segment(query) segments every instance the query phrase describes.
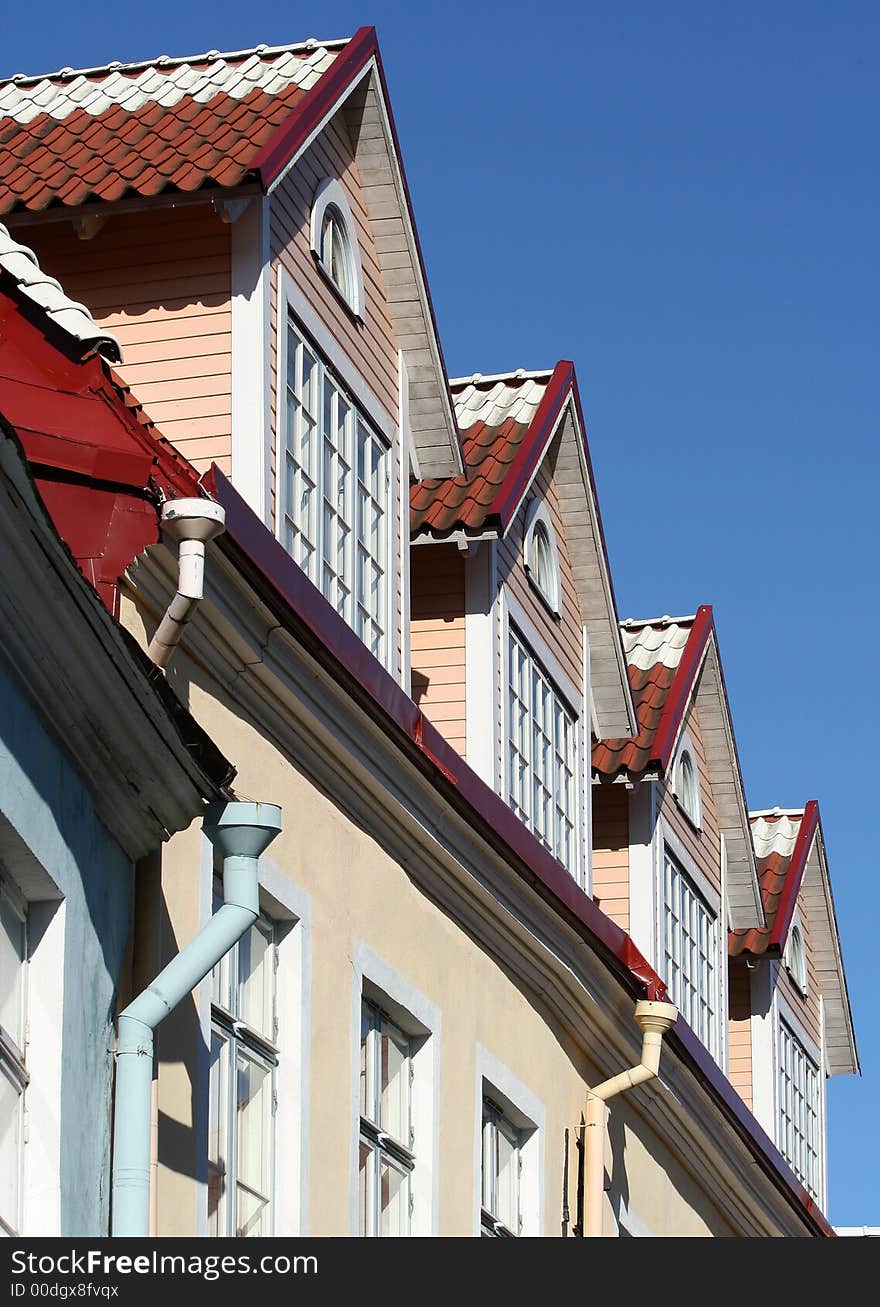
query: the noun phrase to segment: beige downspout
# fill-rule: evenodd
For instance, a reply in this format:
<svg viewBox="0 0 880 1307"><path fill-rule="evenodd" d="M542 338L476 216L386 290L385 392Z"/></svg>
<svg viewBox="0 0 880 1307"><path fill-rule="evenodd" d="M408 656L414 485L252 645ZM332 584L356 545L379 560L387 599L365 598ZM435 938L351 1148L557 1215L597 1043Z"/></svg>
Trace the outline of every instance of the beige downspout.
<svg viewBox="0 0 880 1307"><path fill-rule="evenodd" d="M678 1010L672 1003L643 1000L636 1004L635 1019L643 1033L641 1063L588 1090L585 1107L585 1153L586 1237L602 1237L605 1138L609 1112L607 1100L658 1075L663 1036L677 1020Z"/></svg>

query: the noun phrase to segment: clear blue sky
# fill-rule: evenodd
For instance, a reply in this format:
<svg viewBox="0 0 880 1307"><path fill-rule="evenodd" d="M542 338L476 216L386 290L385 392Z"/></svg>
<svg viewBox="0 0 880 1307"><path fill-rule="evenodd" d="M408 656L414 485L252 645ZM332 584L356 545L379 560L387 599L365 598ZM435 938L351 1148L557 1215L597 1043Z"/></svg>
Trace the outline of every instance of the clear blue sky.
<svg viewBox="0 0 880 1307"><path fill-rule="evenodd" d="M830 1215L835 1224L878 1224L880 1032L872 1003L880 895L876 848L878 684L878 415L880 6L868 2L673 3L417 3L367 0L280 5L269 0L189 6L162 0L90 11L51 0L40 6L6 6L1 72L34 72L93 63L349 34L362 23L377 25L447 362L453 374L548 366L562 356L574 359L579 374L621 617L690 612L701 602L713 603L749 802L755 808L820 799L864 1078L830 1081Z"/></svg>

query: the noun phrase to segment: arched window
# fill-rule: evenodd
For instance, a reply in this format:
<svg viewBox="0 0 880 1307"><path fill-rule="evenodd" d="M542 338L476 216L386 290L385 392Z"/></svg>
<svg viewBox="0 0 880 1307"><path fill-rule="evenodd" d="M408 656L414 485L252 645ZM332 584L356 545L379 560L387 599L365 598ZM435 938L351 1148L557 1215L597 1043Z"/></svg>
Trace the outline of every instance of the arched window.
<svg viewBox="0 0 880 1307"><path fill-rule="evenodd" d="M327 178L316 188L311 217L311 246L313 255L319 267L352 312L359 317L363 317L363 284L361 263L354 222L345 192L337 179Z"/></svg>
<svg viewBox="0 0 880 1307"><path fill-rule="evenodd" d="M690 751L684 748L680 755L676 788L676 794L682 808L695 825L699 825L699 791L696 771Z"/></svg>
<svg viewBox="0 0 880 1307"><path fill-rule="evenodd" d="M789 941L788 952L788 969L798 989L805 995L807 987L807 971L805 951L801 931L796 924L792 929Z"/></svg>
<svg viewBox="0 0 880 1307"><path fill-rule="evenodd" d="M536 499L532 504L527 516L524 540L524 564L529 579L554 614L559 614L559 574L558 553L551 520L544 504Z"/></svg>

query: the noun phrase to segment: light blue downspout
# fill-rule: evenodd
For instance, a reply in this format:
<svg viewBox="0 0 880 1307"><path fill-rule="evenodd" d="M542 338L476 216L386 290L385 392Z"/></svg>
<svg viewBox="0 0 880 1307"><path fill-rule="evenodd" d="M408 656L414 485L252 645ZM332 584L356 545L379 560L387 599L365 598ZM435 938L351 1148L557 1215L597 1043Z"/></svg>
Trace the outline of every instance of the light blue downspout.
<svg viewBox="0 0 880 1307"><path fill-rule="evenodd" d="M248 802L215 803L207 811L203 825L204 833L223 857L223 904L201 931L126 1008L118 1019L112 1191L112 1236L117 1237L148 1237L150 1213L150 1146L153 1063L153 1030L212 969L254 922L259 914L258 859L281 829L281 808L272 804Z"/></svg>

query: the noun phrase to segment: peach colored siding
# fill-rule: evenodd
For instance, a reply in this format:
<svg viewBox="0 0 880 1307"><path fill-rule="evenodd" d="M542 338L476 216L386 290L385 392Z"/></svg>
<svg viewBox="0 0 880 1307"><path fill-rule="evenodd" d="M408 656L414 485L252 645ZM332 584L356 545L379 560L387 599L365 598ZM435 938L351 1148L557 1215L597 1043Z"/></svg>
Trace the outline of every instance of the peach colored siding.
<svg viewBox="0 0 880 1307"><path fill-rule="evenodd" d="M685 724L693 744L694 760L699 777L701 813L701 829L697 831L681 810L674 796L674 777L670 775L668 781L659 782L658 791L661 797L660 810L664 819L697 867L720 896L721 890L721 852L720 833L714 799L708 773L697 711L692 703Z"/></svg>
<svg viewBox="0 0 880 1307"><path fill-rule="evenodd" d="M34 248L44 268L59 279L70 296L86 304L98 322L116 335L123 349L123 362L116 368L160 431L202 471L214 460L228 474L231 461L231 277L230 230L208 205L198 205L113 215L91 241L80 241L69 223L57 222L22 232L22 238Z"/></svg>
<svg viewBox="0 0 880 1307"><path fill-rule="evenodd" d="M414 700L450 743L464 758L466 749L465 650L465 576L463 556L454 545L415 546L411 551L411 583L412 605L411 638L412 690Z"/></svg>
<svg viewBox="0 0 880 1307"><path fill-rule="evenodd" d="M576 687L581 687L583 675L582 626L580 611L553 474L560 442L558 436L537 473L531 492L500 546L498 578L500 584L505 585L546 641L547 647L562 666ZM560 619L554 619L529 581L523 562L523 551L525 520L532 501L536 496L544 500L553 525L558 548L560 572ZM540 648L534 652L540 657Z"/></svg>
<svg viewBox="0 0 880 1307"><path fill-rule="evenodd" d="M733 1086L748 1107L752 1108L752 1070L750 973L744 963L733 963L729 971L729 1024L728 1028L729 1078Z"/></svg>
<svg viewBox="0 0 880 1307"><path fill-rule="evenodd" d="M592 790L593 808L593 873L592 880L593 898L607 915L625 930L629 931L629 812L628 793L623 785L594 786Z"/></svg>

